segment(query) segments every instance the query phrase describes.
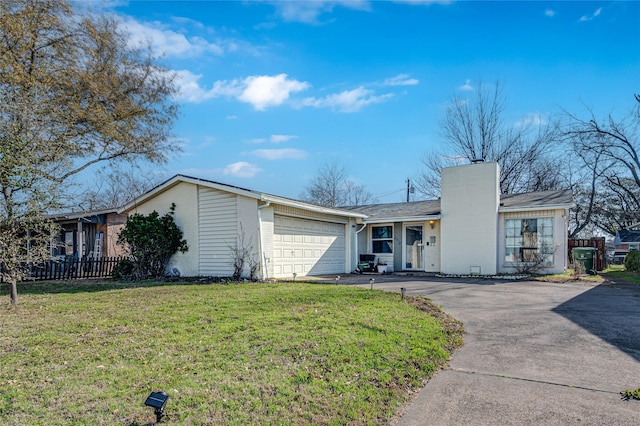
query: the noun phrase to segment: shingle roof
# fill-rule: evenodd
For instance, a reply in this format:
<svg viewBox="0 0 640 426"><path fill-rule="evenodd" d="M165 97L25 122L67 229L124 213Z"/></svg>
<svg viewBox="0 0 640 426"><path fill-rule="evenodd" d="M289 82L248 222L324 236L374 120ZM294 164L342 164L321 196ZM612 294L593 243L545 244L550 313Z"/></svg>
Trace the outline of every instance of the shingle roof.
<svg viewBox="0 0 640 426"><path fill-rule="evenodd" d="M640 230L621 229L617 231L616 241L619 237L620 243L635 243L640 242Z"/></svg>
<svg viewBox="0 0 640 426"><path fill-rule="evenodd" d="M356 211L340 208L327 207L293 199L269 194L210 180L178 174L136 198L130 201L118 210L119 213L126 212L154 197L158 194L169 189L182 182L205 186L225 191L270 203L275 203L285 205L290 207L313 211L321 213L346 217L364 218L364 215Z"/></svg>
<svg viewBox="0 0 640 426"><path fill-rule="evenodd" d="M552 191L542 191L519 194L501 194L500 208L515 208L520 207L525 208L551 206L569 206L573 204L573 196L571 190L556 190Z"/></svg>
<svg viewBox="0 0 640 426"><path fill-rule="evenodd" d="M440 199L434 200L403 203L376 204L354 207L347 207L347 209L366 214L369 220L401 218L419 218L440 215L441 204ZM520 194L501 194L500 199L500 209L522 209L524 210L533 208L550 207L556 208L563 207L570 207L573 203L572 190L556 190L554 191L543 191Z"/></svg>
<svg viewBox="0 0 640 426"><path fill-rule="evenodd" d="M415 217L434 216L440 214L440 200L432 200L428 201L423 201L404 203L398 203L376 204L354 207L349 207L348 209L367 215L369 219L392 218L406 218Z"/></svg>

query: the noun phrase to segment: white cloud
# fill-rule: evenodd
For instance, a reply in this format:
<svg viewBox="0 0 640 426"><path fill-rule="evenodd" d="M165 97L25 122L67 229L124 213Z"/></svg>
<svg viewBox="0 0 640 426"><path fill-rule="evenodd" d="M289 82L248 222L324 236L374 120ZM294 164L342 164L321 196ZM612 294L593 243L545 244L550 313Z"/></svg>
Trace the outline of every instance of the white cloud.
<svg viewBox="0 0 640 426"><path fill-rule="evenodd" d="M458 87L458 90L465 91L471 91L475 90L471 83L471 81L472 80L469 79L465 80L465 84L461 86Z"/></svg>
<svg viewBox="0 0 640 426"><path fill-rule="evenodd" d="M176 75L175 83L178 89L178 94L177 98L184 101L197 103L209 99L221 96L225 96L229 97L238 96L242 93L242 83L237 80L227 81L228 80L216 81L211 89L205 90L198 81L202 78L202 74L195 74L187 70L175 71Z"/></svg>
<svg viewBox="0 0 640 426"><path fill-rule="evenodd" d="M289 80L287 74L281 74L274 76L255 76L249 77L244 80L244 89L237 99L241 101L249 103L257 110L262 111L271 106L276 106L281 104L288 99L290 94L307 89L310 85L306 82L302 82L295 80Z"/></svg>
<svg viewBox="0 0 640 426"><path fill-rule="evenodd" d="M525 117L513 124L517 127L539 127L548 124L548 119L539 112L533 112L525 115Z"/></svg>
<svg viewBox="0 0 640 426"><path fill-rule="evenodd" d="M176 71L176 78L175 82L178 89L178 100L195 103L218 97L233 97L243 102L250 103L257 110L264 111L267 107L280 105L288 99L291 93L297 92L310 87L309 83L288 79L286 73L274 76L256 76L248 77L243 80L220 80L215 82L212 88L208 90L201 86L200 81L202 75L193 73L187 70Z"/></svg>
<svg viewBox="0 0 640 426"><path fill-rule="evenodd" d="M143 46L150 43L155 52L165 56L188 57L196 57L206 53L210 54L221 55L224 53L224 49L219 43L212 43L201 37L195 36L189 38L183 34L164 28L158 23L141 23L133 19L127 19L123 24L123 29L130 35L129 40L129 44L137 46Z"/></svg>
<svg viewBox="0 0 640 426"><path fill-rule="evenodd" d="M298 136L290 135L283 135L275 134L270 136L270 142L277 144L280 143L286 142L290 140L298 138L296 137Z"/></svg>
<svg viewBox="0 0 640 426"><path fill-rule="evenodd" d="M258 144L269 142L275 144L286 142L293 139L297 138L297 136L291 135L286 135L274 134L267 138L253 138L248 140L249 143Z"/></svg>
<svg viewBox="0 0 640 426"><path fill-rule="evenodd" d="M546 9L544 13L545 13L545 16L550 17L551 17L555 16L556 12L555 11L550 9Z"/></svg>
<svg viewBox="0 0 640 426"><path fill-rule="evenodd" d="M286 148L284 149L261 149L252 151L251 154L255 155L255 156L269 160L292 159L303 159L307 157L307 152L302 150L290 148Z"/></svg>
<svg viewBox="0 0 640 426"><path fill-rule="evenodd" d="M276 8L277 12L284 21L291 22L299 22L311 24L317 23L318 17L324 13L331 13L336 6L357 10L370 10L370 4L368 0L315 0L313 1L274 1L270 3Z"/></svg>
<svg viewBox="0 0 640 426"><path fill-rule="evenodd" d="M223 174L235 176L235 177L250 178L254 176L262 170L255 165L247 162L238 162L227 165L223 170Z"/></svg>
<svg viewBox="0 0 640 426"><path fill-rule="evenodd" d="M591 16L584 15L578 20L581 22L585 22L590 21L594 19L600 15L602 11L602 8L597 8Z"/></svg>
<svg viewBox="0 0 640 426"><path fill-rule="evenodd" d="M387 94L376 96L373 91L361 86L357 88L349 91L344 91L340 93L329 95L323 98L307 98L302 101L302 106L310 106L316 108L329 108L343 112L357 112L363 107L371 104L384 102L394 96L393 94Z"/></svg>
<svg viewBox="0 0 640 426"><path fill-rule="evenodd" d="M249 139L248 142L254 144L261 144L267 142L267 139L265 138L251 138L253 139Z"/></svg>
<svg viewBox="0 0 640 426"><path fill-rule="evenodd" d="M413 78L409 78L409 74L398 74L397 76L385 79L383 83L384 86L398 86L415 85L419 84L419 80Z"/></svg>
<svg viewBox="0 0 640 426"><path fill-rule="evenodd" d="M177 89L177 98L183 100L193 102L197 102L212 97L207 95L206 91L202 89L198 82L202 75L197 75L187 70L175 71L175 78L174 82Z"/></svg>

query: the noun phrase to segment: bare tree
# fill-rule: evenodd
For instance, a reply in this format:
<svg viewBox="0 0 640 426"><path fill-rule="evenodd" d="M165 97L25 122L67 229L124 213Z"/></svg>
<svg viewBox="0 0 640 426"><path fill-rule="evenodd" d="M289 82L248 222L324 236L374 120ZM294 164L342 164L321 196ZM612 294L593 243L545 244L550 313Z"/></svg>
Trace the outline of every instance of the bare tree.
<svg viewBox="0 0 640 426"><path fill-rule="evenodd" d="M512 125L507 125L503 119L506 103L499 81L493 88L480 82L469 99L454 94L440 123L441 135L446 143L444 147L426 154L423 160L423 168L414 179L418 192L424 196L432 198L440 195L440 170L445 167L467 163L478 160L499 162L501 168L500 183L501 191L505 193L520 193L541 190L558 189L562 183L558 165L559 161L553 153L553 148L557 133L556 124L536 118Z"/></svg>
<svg viewBox="0 0 640 426"><path fill-rule="evenodd" d="M582 152L575 156L570 154L563 165L563 174L566 182L565 186L569 187L572 191L575 202L575 206L571 210L569 221L569 238L579 238L584 232L585 236L593 234L593 217L597 214L598 206L598 198L600 179L601 175L600 168L601 156L597 153L586 153ZM591 158L587 159L584 154L595 154ZM585 165L590 165L590 167L585 167Z"/></svg>
<svg viewBox="0 0 640 426"><path fill-rule="evenodd" d="M440 124L442 137L447 141L455 156L461 157L471 161L476 160L489 160L497 155L497 149L502 138L510 136L503 131L502 114L505 107L505 100L497 81L493 90L480 81L475 92L476 96L473 101L454 94L447 108L445 115Z"/></svg>
<svg viewBox="0 0 640 426"><path fill-rule="evenodd" d="M17 303L17 282L26 276L25 262L46 259L47 249L35 250L29 239L35 232L40 236L50 225L42 218L45 213L58 208L63 187L70 178L95 164L105 162L142 160L162 163L169 152L179 149L172 141L170 129L177 112L177 106L172 100L175 90L172 75L156 63L150 48L130 46L128 35L121 31L118 21L108 16L79 15L66 0L0 0L0 164L0 258L2 278L10 283L12 303Z"/></svg>
<svg viewBox="0 0 640 426"><path fill-rule="evenodd" d="M565 135L575 143L578 149L588 151L601 151L608 157L615 161L618 171L623 170L634 182L636 186L640 186L640 157L638 135L640 124L640 114L636 113L635 108L640 108L637 104L634 109L621 119L617 119L611 114L604 120L598 120L593 111L588 110L589 118L585 119L567 113L568 122L565 128ZM635 99L640 104L640 100Z"/></svg>
<svg viewBox="0 0 640 426"><path fill-rule="evenodd" d="M368 191L364 185L358 184L349 180L345 180L343 187L344 201L339 205L344 206L358 206L375 203L376 199L374 195L369 191Z"/></svg>
<svg viewBox="0 0 640 426"><path fill-rule="evenodd" d="M591 172L592 180L584 191L590 194L588 199L578 200L578 210L583 210L590 213L576 229L592 224L602 231L614 235L618 229L624 228L640 221L640 141L638 141L638 131L640 127L640 97L636 95L634 107L620 119L610 114L604 119L598 119L592 109L588 109L588 118L584 118L565 112L565 121L563 129L563 135L571 148L574 156L581 160L583 168Z"/></svg>
<svg viewBox="0 0 640 426"><path fill-rule="evenodd" d="M88 190L86 187L81 188L81 193L76 195L72 196L74 209L77 205L84 210L106 209L119 207L123 205L127 202L143 194L158 184L162 179L158 174L151 172L142 170L134 165L127 168L119 165L101 168L95 175L95 178Z"/></svg>
<svg viewBox="0 0 640 426"><path fill-rule="evenodd" d="M369 204L376 202L375 196L362 185L357 184L349 179L345 167L334 163L327 163L321 167L300 196L303 200L320 205L329 207L354 206Z"/></svg>

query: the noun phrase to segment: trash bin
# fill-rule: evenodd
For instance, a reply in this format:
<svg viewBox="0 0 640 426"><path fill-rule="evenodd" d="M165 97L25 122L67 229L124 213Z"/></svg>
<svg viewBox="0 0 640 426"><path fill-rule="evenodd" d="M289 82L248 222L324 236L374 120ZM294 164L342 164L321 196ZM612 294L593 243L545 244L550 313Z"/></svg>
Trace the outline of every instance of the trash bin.
<svg viewBox="0 0 640 426"><path fill-rule="evenodd" d="M574 263L581 263L584 267L585 273L591 273L594 269L594 260L596 253L597 249L592 247L574 247L572 250L572 255Z"/></svg>

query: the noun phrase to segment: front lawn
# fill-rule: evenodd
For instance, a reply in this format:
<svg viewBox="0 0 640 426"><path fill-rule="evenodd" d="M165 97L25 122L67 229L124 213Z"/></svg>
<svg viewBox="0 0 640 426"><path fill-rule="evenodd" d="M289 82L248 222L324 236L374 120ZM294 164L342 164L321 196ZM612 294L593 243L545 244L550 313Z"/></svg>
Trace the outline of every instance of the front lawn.
<svg viewBox="0 0 640 426"><path fill-rule="evenodd" d="M19 287L20 305L10 306L6 284L0 287L0 425L146 425L154 420L153 411L142 404L151 391L162 390L169 394L165 420L168 424L386 424L426 379L449 358L449 353L461 343L462 326L424 300L402 299L396 294L339 285L291 283L287 284L177 285L72 284L64 283L27 283Z"/></svg>

